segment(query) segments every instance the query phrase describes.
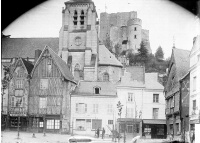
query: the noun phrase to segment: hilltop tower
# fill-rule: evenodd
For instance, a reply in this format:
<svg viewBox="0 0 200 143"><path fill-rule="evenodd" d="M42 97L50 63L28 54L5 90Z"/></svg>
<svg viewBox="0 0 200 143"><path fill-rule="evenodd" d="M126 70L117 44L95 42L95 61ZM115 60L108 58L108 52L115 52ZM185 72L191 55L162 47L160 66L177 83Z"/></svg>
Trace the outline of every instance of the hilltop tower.
<svg viewBox="0 0 200 143"><path fill-rule="evenodd" d="M95 3L90 0L72 0L65 2L65 8L63 8L62 13L62 26L59 33L59 56L61 56L63 60L67 63L70 68L70 69L76 80L96 80L97 78L97 71L95 66L97 66L97 54L98 36L97 38L98 32L96 26L96 22L97 14L96 9L94 4Z"/></svg>
<svg viewBox="0 0 200 143"><path fill-rule="evenodd" d="M129 48L127 49L132 49L134 53L137 53L137 49L141 48L140 47L141 39L142 22L141 19L137 18L133 18L135 19L131 19L127 22L128 30L128 46Z"/></svg>

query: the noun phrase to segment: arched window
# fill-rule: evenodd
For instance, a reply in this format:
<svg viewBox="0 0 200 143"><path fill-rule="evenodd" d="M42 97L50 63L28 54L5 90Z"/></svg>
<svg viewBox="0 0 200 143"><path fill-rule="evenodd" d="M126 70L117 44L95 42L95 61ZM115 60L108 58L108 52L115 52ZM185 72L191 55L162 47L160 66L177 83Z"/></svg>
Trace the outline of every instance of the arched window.
<svg viewBox="0 0 200 143"><path fill-rule="evenodd" d="M103 74L103 81L109 81L109 74L107 72Z"/></svg>
<svg viewBox="0 0 200 143"><path fill-rule="evenodd" d="M74 21L73 20L75 26L76 24L77 26L77 11L75 9L74 13L74 17L73 15Z"/></svg>
<svg viewBox="0 0 200 143"><path fill-rule="evenodd" d="M84 11L82 9L80 17L80 24L83 25L84 25Z"/></svg>

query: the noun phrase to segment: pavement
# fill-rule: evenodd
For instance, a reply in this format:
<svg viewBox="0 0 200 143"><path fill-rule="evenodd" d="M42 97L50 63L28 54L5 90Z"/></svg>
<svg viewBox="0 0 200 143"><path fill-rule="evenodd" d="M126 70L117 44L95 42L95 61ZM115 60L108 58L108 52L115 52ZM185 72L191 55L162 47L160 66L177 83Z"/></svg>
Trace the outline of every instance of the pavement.
<svg viewBox="0 0 200 143"><path fill-rule="evenodd" d="M33 133L27 132L20 132L19 135L19 140L18 137L18 132L16 131L1 131L1 143L68 143L67 140L72 136L70 135L62 134L46 133L46 135L45 137L43 133L35 133L35 138L33 138ZM167 141L164 139L138 139L137 143L163 143ZM95 140L100 143L114 143L116 142L112 141L112 138L108 137L103 138L105 139L98 138ZM126 139L126 143L131 143L132 137L127 137ZM124 143L123 137L119 142L117 141L116 143Z"/></svg>

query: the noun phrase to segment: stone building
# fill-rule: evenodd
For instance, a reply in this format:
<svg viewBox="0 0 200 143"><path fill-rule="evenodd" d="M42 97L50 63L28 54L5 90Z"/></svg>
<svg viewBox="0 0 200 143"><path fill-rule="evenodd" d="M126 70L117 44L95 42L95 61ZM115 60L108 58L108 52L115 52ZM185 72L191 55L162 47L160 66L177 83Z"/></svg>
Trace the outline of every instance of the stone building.
<svg viewBox="0 0 200 143"><path fill-rule="evenodd" d="M112 41L112 45L120 44L123 52L123 50L133 50L133 53L137 53L137 49L141 48L140 47L141 42L142 40L145 44L150 54L151 52L151 51L149 39L149 31L144 29L142 29L142 20L137 17L137 12L133 11L129 12L123 12L113 13L109 14L105 12L100 14L100 41L103 42L108 38Z"/></svg>
<svg viewBox="0 0 200 143"><path fill-rule="evenodd" d="M189 104L190 106L189 110L190 124L190 131L193 132L195 131L195 126L200 123L200 35L198 35L198 36L194 38L193 45L193 46L190 53L190 100Z"/></svg>
<svg viewBox="0 0 200 143"><path fill-rule="evenodd" d="M180 99L187 98L188 93L185 93L181 92L182 84L180 81L189 72L189 57L190 51L179 49L173 47L169 67L167 83L166 83L164 91L165 92L166 108L165 115L166 113L166 120L168 137L172 135L174 140L181 140L181 136L182 126L183 121L181 117L182 115L186 115L188 114L188 110L184 110L185 113L182 113L181 111L182 104L184 105L183 108L188 108L187 104L188 100L185 100L181 105ZM183 82L187 82L187 78L183 80L185 81Z"/></svg>

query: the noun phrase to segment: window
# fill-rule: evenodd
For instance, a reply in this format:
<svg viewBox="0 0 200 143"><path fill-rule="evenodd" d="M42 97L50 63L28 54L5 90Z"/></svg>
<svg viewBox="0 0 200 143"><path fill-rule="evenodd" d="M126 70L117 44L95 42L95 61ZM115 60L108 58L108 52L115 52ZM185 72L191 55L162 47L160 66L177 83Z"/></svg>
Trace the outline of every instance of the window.
<svg viewBox="0 0 200 143"><path fill-rule="evenodd" d="M76 129L79 130L85 130L85 119L76 119Z"/></svg>
<svg viewBox="0 0 200 143"><path fill-rule="evenodd" d="M91 119L86 119L85 129L86 128L87 129L91 129Z"/></svg>
<svg viewBox="0 0 200 143"><path fill-rule="evenodd" d="M39 127L43 127L43 121L40 121L39 123Z"/></svg>
<svg viewBox="0 0 200 143"><path fill-rule="evenodd" d="M93 104L93 113L98 113L98 104Z"/></svg>
<svg viewBox="0 0 200 143"><path fill-rule="evenodd" d="M196 100L193 100L193 110L196 110Z"/></svg>
<svg viewBox="0 0 200 143"><path fill-rule="evenodd" d="M107 114L108 112L108 114L112 114L113 110L113 108L111 104L108 104Z"/></svg>
<svg viewBox="0 0 200 143"><path fill-rule="evenodd" d="M51 74L52 66L52 61L53 60L49 59L48 60L47 66L48 74Z"/></svg>
<svg viewBox="0 0 200 143"><path fill-rule="evenodd" d="M40 109L47 108L47 98L45 97L40 97L39 100L39 105Z"/></svg>
<svg viewBox="0 0 200 143"><path fill-rule="evenodd" d="M113 120L108 120L108 124L113 124Z"/></svg>
<svg viewBox="0 0 200 143"><path fill-rule="evenodd" d="M87 104L83 103L76 103L76 112L79 113L86 113L87 111Z"/></svg>
<svg viewBox="0 0 200 143"><path fill-rule="evenodd" d="M133 101L133 93L128 93L128 101L131 102Z"/></svg>
<svg viewBox="0 0 200 143"><path fill-rule="evenodd" d="M16 80L16 88L18 89L19 88L23 88L24 81L22 80L24 79L19 79L21 80Z"/></svg>
<svg viewBox="0 0 200 143"><path fill-rule="evenodd" d="M59 129L60 127L60 120L55 120L55 129Z"/></svg>
<svg viewBox="0 0 200 143"><path fill-rule="evenodd" d="M134 35L134 38L137 39L137 35Z"/></svg>
<svg viewBox="0 0 200 143"><path fill-rule="evenodd" d="M158 114L159 108L153 108L153 119L158 119Z"/></svg>
<svg viewBox="0 0 200 143"><path fill-rule="evenodd" d="M109 74L108 73L104 73L103 77L103 81L109 81Z"/></svg>
<svg viewBox="0 0 200 143"><path fill-rule="evenodd" d="M134 31L137 31L137 28L135 26Z"/></svg>
<svg viewBox="0 0 200 143"><path fill-rule="evenodd" d="M14 107L15 105L15 97L11 97L11 107Z"/></svg>
<svg viewBox="0 0 200 143"><path fill-rule="evenodd" d="M196 77L197 76L193 77L193 91L196 91Z"/></svg>
<svg viewBox="0 0 200 143"><path fill-rule="evenodd" d="M53 119L51 120L47 120L47 129L54 129L54 120Z"/></svg>
<svg viewBox="0 0 200 143"><path fill-rule="evenodd" d="M80 19L80 24L83 25L84 25L84 11L82 9Z"/></svg>
<svg viewBox="0 0 200 143"><path fill-rule="evenodd" d="M75 26L76 24L77 26L77 11L75 9L74 14L74 22L73 20Z"/></svg>
<svg viewBox="0 0 200 143"><path fill-rule="evenodd" d="M17 67L15 71L16 71L17 75L17 77L23 77L24 71L22 67Z"/></svg>
<svg viewBox="0 0 200 143"><path fill-rule="evenodd" d="M95 94L100 94L100 88L99 87L95 87L94 90Z"/></svg>
<svg viewBox="0 0 200 143"><path fill-rule="evenodd" d="M40 89L48 89L48 79L40 79Z"/></svg>
<svg viewBox="0 0 200 143"><path fill-rule="evenodd" d="M159 101L159 94L153 94L153 101L154 103L158 103Z"/></svg>

